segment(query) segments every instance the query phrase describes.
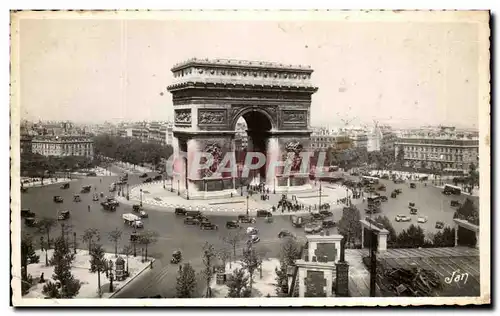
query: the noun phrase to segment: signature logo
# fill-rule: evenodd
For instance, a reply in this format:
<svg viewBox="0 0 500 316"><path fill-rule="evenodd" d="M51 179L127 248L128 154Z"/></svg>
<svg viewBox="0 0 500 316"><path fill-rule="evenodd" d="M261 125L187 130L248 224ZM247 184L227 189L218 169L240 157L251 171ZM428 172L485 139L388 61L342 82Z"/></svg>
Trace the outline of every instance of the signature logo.
<svg viewBox="0 0 500 316"><path fill-rule="evenodd" d="M453 271L452 275L448 277L445 278L445 282L448 284L451 284L452 282L457 283L461 283L466 284L469 276L469 274L465 272L466 273L461 273L460 269L456 269L458 270Z"/></svg>

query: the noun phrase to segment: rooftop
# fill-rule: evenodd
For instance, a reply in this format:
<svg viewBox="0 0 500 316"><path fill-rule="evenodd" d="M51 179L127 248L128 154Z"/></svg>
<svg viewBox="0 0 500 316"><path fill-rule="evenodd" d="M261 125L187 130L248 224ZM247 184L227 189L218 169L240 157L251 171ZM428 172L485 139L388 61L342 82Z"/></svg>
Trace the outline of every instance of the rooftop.
<svg viewBox="0 0 500 316"><path fill-rule="evenodd" d="M171 71L175 71L193 65L200 65L221 66L253 68L258 69L256 68L291 70L312 72L311 66L307 65L296 65L279 63L275 62L259 61L242 60L228 59L208 59L192 58L185 61L176 64L172 67Z"/></svg>

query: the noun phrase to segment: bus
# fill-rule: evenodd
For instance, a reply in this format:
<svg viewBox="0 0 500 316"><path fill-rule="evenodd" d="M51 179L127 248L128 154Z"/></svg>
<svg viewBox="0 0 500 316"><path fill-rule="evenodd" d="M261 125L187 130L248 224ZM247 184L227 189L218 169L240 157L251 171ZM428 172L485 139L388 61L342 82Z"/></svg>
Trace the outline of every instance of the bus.
<svg viewBox="0 0 500 316"><path fill-rule="evenodd" d="M448 195L454 194L455 195L461 195L461 188L457 186L447 184L444 186L443 193L443 194Z"/></svg>
<svg viewBox="0 0 500 316"><path fill-rule="evenodd" d="M379 182L379 178L375 177L367 176L362 176L362 182L366 184L378 184Z"/></svg>

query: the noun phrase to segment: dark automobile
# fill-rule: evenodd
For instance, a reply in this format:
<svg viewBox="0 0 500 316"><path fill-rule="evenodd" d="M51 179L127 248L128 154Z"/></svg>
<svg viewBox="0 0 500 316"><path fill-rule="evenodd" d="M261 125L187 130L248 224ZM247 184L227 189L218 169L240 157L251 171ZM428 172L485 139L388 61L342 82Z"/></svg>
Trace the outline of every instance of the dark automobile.
<svg viewBox="0 0 500 316"><path fill-rule="evenodd" d="M153 180L155 181L159 181L163 179L161 175L158 175L154 177Z"/></svg>
<svg viewBox="0 0 500 316"><path fill-rule="evenodd" d="M104 210L115 211L116 211L116 205L110 203L106 201L105 202L101 202L101 206L102 206Z"/></svg>
<svg viewBox="0 0 500 316"><path fill-rule="evenodd" d="M256 222L255 218L248 217L245 215L239 215L238 217L238 221L241 223L254 223Z"/></svg>
<svg viewBox="0 0 500 316"><path fill-rule="evenodd" d="M325 217L328 217L333 215L334 214L330 211L326 210L320 210L319 213L320 214Z"/></svg>
<svg viewBox="0 0 500 316"><path fill-rule="evenodd" d="M134 204L133 206L133 210L134 212L138 212L142 210L142 209L141 205L137 204Z"/></svg>
<svg viewBox="0 0 500 316"><path fill-rule="evenodd" d="M81 202L81 198L80 195L74 195L73 201L76 202Z"/></svg>
<svg viewBox="0 0 500 316"><path fill-rule="evenodd" d="M386 186L385 185L381 185L379 186L378 186L377 190L382 191L386 191Z"/></svg>
<svg viewBox="0 0 500 316"><path fill-rule="evenodd" d="M336 224L335 221L331 220L324 220L322 223L322 227L325 228L330 228L335 227Z"/></svg>
<svg viewBox="0 0 500 316"><path fill-rule="evenodd" d="M450 206L453 207L460 207L461 205L461 203L459 201L453 200L450 202Z"/></svg>
<svg viewBox="0 0 500 316"><path fill-rule="evenodd" d="M35 213L33 212L29 209L21 209L21 217L35 217Z"/></svg>
<svg viewBox="0 0 500 316"><path fill-rule="evenodd" d="M396 198L397 197L397 193L396 192L392 192L391 194L391 198Z"/></svg>
<svg viewBox="0 0 500 316"><path fill-rule="evenodd" d="M311 213L312 218L316 220L316 219L319 220L323 220L324 218L324 216L320 213Z"/></svg>
<svg viewBox="0 0 500 316"><path fill-rule="evenodd" d="M26 217L25 220L25 225L29 227L36 227L38 224L38 222L35 217Z"/></svg>
<svg viewBox="0 0 500 316"><path fill-rule="evenodd" d="M90 172L86 174L88 175L86 176L93 177L97 176L96 172Z"/></svg>
<svg viewBox="0 0 500 316"><path fill-rule="evenodd" d="M117 206L119 206L119 202L115 199L112 197L108 197L107 196L106 201L112 205Z"/></svg>
<svg viewBox="0 0 500 316"><path fill-rule="evenodd" d="M175 264L179 263L182 259L182 255L180 251L174 251L172 255L171 263L174 264Z"/></svg>
<svg viewBox="0 0 500 316"><path fill-rule="evenodd" d="M410 208L410 214L412 215L416 215L418 211L416 208Z"/></svg>
<svg viewBox="0 0 500 316"><path fill-rule="evenodd" d="M83 186L81 190L81 193L87 193L91 191L91 187L90 185L88 186Z"/></svg>
<svg viewBox="0 0 500 316"><path fill-rule="evenodd" d="M410 188L415 189L416 188L416 184L414 183L410 183Z"/></svg>
<svg viewBox="0 0 500 316"><path fill-rule="evenodd" d="M187 217L184 219L184 223L188 225L198 225L200 224L200 220L196 218L192 217Z"/></svg>
<svg viewBox="0 0 500 316"><path fill-rule="evenodd" d="M409 206L410 208L415 207L415 203L413 202L409 202Z"/></svg>
<svg viewBox="0 0 500 316"><path fill-rule="evenodd" d="M54 196L53 199L54 202L57 203L63 203L64 199L60 196Z"/></svg>
<svg viewBox="0 0 500 316"><path fill-rule="evenodd" d="M292 233L287 230L281 230L278 235L278 238L282 238L287 237L295 238L296 236Z"/></svg>
<svg viewBox="0 0 500 316"><path fill-rule="evenodd" d="M214 224L207 221L204 221L200 223L200 229L205 230L218 230L218 226Z"/></svg>
<svg viewBox="0 0 500 316"><path fill-rule="evenodd" d="M185 215L187 214L187 210L183 208L175 208L174 214L175 213L177 215Z"/></svg>
<svg viewBox="0 0 500 316"><path fill-rule="evenodd" d="M226 224L226 228L231 229L235 228L239 228L240 226L238 222L236 221L227 221Z"/></svg>
<svg viewBox="0 0 500 316"><path fill-rule="evenodd" d="M396 189L393 191L397 194L401 194L402 193L402 189Z"/></svg>
<svg viewBox="0 0 500 316"><path fill-rule="evenodd" d="M272 216L272 213L270 211L264 210L259 210L258 209L256 217L257 216L258 217L268 217Z"/></svg>
<svg viewBox="0 0 500 316"><path fill-rule="evenodd" d="M65 220L70 218L70 211L66 210L62 211L60 211L58 216L58 220Z"/></svg>
<svg viewBox="0 0 500 316"><path fill-rule="evenodd" d="M70 183L65 183L63 184L62 184L60 188L63 189L69 189L70 187Z"/></svg>
<svg viewBox="0 0 500 316"><path fill-rule="evenodd" d="M143 183L151 183L153 180L150 178L148 178L144 180Z"/></svg>
<svg viewBox="0 0 500 316"><path fill-rule="evenodd" d="M147 173L143 173L140 177L141 178L147 178L148 176L148 174Z"/></svg>
<svg viewBox="0 0 500 316"><path fill-rule="evenodd" d="M201 211L186 211L188 212L184 215L188 215L186 216L197 218L202 215Z"/></svg>

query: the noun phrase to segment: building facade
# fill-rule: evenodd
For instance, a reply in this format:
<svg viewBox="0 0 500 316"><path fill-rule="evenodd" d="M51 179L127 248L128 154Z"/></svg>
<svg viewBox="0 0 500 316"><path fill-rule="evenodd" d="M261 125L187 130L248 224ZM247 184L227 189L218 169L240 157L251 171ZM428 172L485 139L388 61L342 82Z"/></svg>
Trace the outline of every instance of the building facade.
<svg viewBox="0 0 500 316"><path fill-rule="evenodd" d="M401 134L395 145L395 155L398 156L398 152L402 149L404 153L404 165L408 167L417 167L430 169L435 168L446 171L468 172L470 164L474 164L477 168L479 161L479 141L477 137L473 135L453 132L454 133L446 133L440 132L436 133L428 132L419 132L421 133Z"/></svg>
<svg viewBox="0 0 500 316"><path fill-rule="evenodd" d="M169 122L142 122L124 126L119 127L118 135L122 137L128 137L136 139L146 143L157 143L163 145L172 145L173 141L173 124Z"/></svg>
<svg viewBox="0 0 500 316"><path fill-rule="evenodd" d="M71 156L82 156L92 158L94 155L94 143L91 138L83 136L36 136L31 140L32 148L32 152L46 156L54 156L58 157Z"/></svg>

